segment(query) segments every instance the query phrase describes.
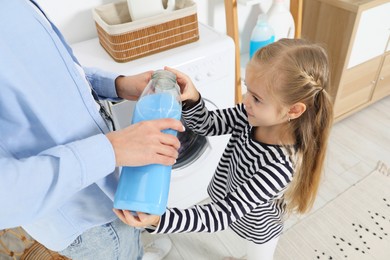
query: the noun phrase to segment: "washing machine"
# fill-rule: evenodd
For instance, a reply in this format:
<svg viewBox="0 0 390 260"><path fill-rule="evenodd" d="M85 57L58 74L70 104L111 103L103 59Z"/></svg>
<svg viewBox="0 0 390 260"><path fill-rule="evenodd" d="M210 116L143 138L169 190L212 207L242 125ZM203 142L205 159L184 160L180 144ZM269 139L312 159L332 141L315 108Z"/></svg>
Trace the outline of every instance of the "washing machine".
<svg viewBox="0 0 390 260"><path fill-rule="evenodd" d="M234 106L235 64L235 50L234 43L230 37L220 33L205 25L199 23L199 31L200 37L199 41L178 47L149 56L125 63L117 63L109 56L101 46L97 38L71 45L75 55L83 66L91 66L125 75L135 74L150 70L162 69L167 66L177 69L189 75L204 99L207 107L211 110ZM193 205L207 198L207 187L215 170L230 136L203 137L195 134L187 128L186 132L178 135L181 145L178 159L172 170L168 206L183 208ZM107 106L111 111L117 129L124 128L130 124L135 103L134 101L123 101L116 103L107 102Z"/></svg>

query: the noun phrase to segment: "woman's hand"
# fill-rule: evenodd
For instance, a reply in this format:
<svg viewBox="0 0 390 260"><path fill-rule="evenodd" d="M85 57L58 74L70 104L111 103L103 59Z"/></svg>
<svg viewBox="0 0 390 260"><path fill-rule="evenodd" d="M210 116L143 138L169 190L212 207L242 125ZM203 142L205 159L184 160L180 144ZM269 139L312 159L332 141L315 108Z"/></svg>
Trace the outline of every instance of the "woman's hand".
<svg viewBox="0 0 390 260"><path fill-rule="evenodd" d="M146 72L129 76L120 76L115 80L116 90L118 97L129 100L137 100L146 86L150 80L153 73L153 71L148 71Z"/></svg>
<svg viewBox="0 0 390 260"><path fill-rule="evenodd" d="M139 212L137 212L137 216L134 216L131 212L127 210L123 210L113 209L114 212L118 217L121 221L131 226L136 227L159 226L158 225L160 221L160 216L156 215L150 215L145 213Z"/></svg>
<svg viewBox="0 0 390 260"><path fill-rule="evenodd" d="M180 147L180 141L173 135L161 132L162 130L171 129L181 132L185 131L183 124L178 120L168 118L155 120L145 121L134 124L126 128L108 133L106 135L112 146L115 154L116 166L138 166L150 164L174 165L178 156L178 150Z"/></svg>
<svg viewBox="0 0 390 260"><path fill-rule="evenodd" d="M181 100L183 101L187 101L191 103L196 102L198 101L200 97L199 92L198 92L190 78L185 74L179 71L169 67L165 67L164 69L169 71L175 74L176 75L176 79L181 91Z"/></svg>

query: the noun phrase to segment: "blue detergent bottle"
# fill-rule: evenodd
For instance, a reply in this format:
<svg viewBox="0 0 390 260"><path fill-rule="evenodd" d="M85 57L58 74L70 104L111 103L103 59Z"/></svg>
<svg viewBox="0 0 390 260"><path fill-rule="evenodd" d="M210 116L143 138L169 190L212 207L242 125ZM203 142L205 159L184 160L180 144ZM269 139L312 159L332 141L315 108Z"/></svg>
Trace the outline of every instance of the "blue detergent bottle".
<svg viewBox="0 0 390 260"><path fill-rule="evenodd" d="M172 166L168 166L157 164L134 167L123 167L121 173L117 190L115 194L114 203L114 208L143 212L155 215L161 215L165 212L167 204L171 175ZM136 104L132 120L132 124L142 121L166 118L172 118L180 120L181 116L181 107L180 90L176 82L176 76L171 72L164 70L158 70L154 72L150 81ZM177 132L171 129L167 129L162 131L176 136Z"/></svg>
<svg viewBox="0 0 390 260"><path fill-rule="evenodd" d="M267 15L265 14L260 14L258 17L257 23L252 32L250 40L250 59L251 59L256 51L261 48L275 41L275 35L274 31L267 21Z"/></svg>

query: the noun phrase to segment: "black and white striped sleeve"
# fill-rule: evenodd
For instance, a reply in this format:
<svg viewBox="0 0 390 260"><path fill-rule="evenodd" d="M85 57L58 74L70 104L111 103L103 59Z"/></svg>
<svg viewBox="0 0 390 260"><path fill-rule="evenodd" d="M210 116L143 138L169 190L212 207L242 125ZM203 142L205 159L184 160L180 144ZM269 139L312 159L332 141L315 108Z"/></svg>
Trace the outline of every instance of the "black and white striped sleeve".
<svg viewBox="0 0 390 260"><path fill-rule="evenodd" d="M155 229L146 229L152 233L173 233L196 232L216 232L226 229L229 225L238 220L258 206L265 203L275 197L284 190L287 185L291 180L292 176L290 168L284 164L279 163L277 164L269 165L255 174L249 180L239 187L234 192L230 193L222 200L203 205L196 205L187 209L170 208L162 215L160 223Z"/></svg>
<svg viewBox="0 0 390 260"><path fill-rule="evenodd" d="M182 114L185 120L187 125L191 130L200 135L210 136L215 135L221 135L228 134L232 133L233 129L239 127L243 128L247 123L247 117L242 104L236 106L231 108L210 111L206 108L203 98L198 103L189 109L183 109Z"/></svg>

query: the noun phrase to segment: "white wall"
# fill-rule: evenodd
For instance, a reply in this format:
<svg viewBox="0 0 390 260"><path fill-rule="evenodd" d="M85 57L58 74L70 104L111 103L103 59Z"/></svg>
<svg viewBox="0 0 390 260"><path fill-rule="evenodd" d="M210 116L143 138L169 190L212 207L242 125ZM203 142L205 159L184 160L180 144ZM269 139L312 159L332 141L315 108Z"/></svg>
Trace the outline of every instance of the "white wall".
<svg viewBox="0 0 390 260"><path fill-rule="evenodd" d="M119 0L37 0L37 1L50 18L59 28L69 43L73 43L97 37L96 30L91 10L97 6L117 1ZM273 0L264 0L259 4L248 6L238 4L238 13L240 38L241 42L240 44L242 53L248 52L249 48L249 40L252 29L255 25L258 14L268 10ZM210 25L218 31L226 33L225 19L224 0L193 0L197 3L198 9L198 18L200 22ZM286 5L289 6L289 1L286 0Z"/></svg>

